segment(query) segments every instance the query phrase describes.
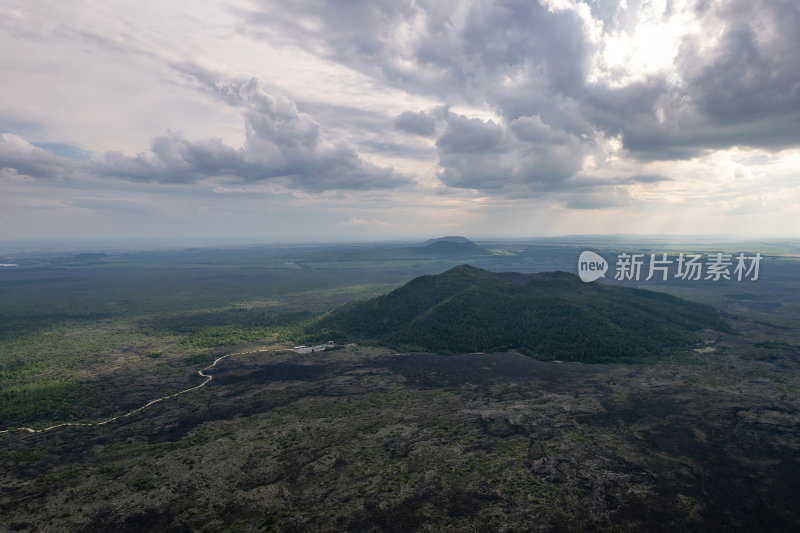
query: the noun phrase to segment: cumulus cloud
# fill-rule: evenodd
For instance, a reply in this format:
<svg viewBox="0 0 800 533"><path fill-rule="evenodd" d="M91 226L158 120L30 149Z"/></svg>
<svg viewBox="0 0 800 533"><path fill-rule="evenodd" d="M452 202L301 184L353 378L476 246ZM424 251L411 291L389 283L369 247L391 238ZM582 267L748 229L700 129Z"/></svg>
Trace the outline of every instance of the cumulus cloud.
<svg viewBox="0 0 800 533"><path fill-rule="evenodd" d="M437 177L445 184L454 187L499 192L514 196L532 195L564 186L563 182L582 168L585 149L579 138L560 132L555 132L541 121L539 117L521 117L512 122L510 126L490 120L486 121L448 112L445 130L436 142L440 170Z"/></svg>
<svg viewBox="0 0 800 533"><path fill-rule="evenodd" d="M253 36L273 38L278 31L281 38L390 83L414 92L438 95L446 99L483 98L490 87L498 85L506 75L537 78L547 85L565 90L582 81L591 59L591 43L583 36L583 20L571 10L552 10L542 3L517 0L497 2L467 2L459 0L357 0L344 3L333 0L293 2L290 7L274 1L266 1L253 8L238 10Z"/></svg>
<svg viewBox="0 0 800 533"><path fill-rule="evenodd" d="M641 159L687 159L708 151L741 146L778 150L800 145L800 130L796 126L800 120L800 59L795 51L800 47L800 34L795 30L800 22L800 4L792 1L737 0L728 2L706 2L703 9L697 9L696 30L682 36L673 64L677 81L662 73L651 74L647 79L619 87L600 84L587 88L581 108L597 127L613 135L621 135L625 148ZM665 22L672 14L668 9L660 17Z"/></svg>
<svg viewBox="0 0 800 533"><path fill-rule="evenodd" d="M130 157L117 153L107 153L103 160L92 164L94 173L138 180L177 183L195 182L210 177L226 177L248 182L273 181L288 188L314 192L337 189L359 189L390 188L408 184L410 180L388 168L379 167L363 160L354 147L343 142L327 142L320 126L309 114L299 112L293 100L268 93L263 82L257 79L226 81L217 81L209 73L194 69L192 75L226 103L241 109L244 118L246 143L236 150L217 139L189 141L181 133L171 133L154 139L149 152Z"/></svg>
<svg viewBox="0 0 800 533"><path fill-rule="evenodd" d="M396 117L394 124L398 129L417 135L429 136L435 133L436 129L436 119L423 111L417 112L407 111Z"/></svg>
<svg viewBox="0 0 800 533"><path fill-rule="evenodd" d="M596 148L593 127L582 118L578 98L592 59L593 44L584 33L584 20L573 10L555 10L537 2L508 1L502 2L354 2L343 8L340 2L299 3L277 15L291 30L281 34L302 46L410 92L440 98L445 104L490 105L499 117L493 121L450 112L445 105L430 113L407 111L395 118L395 128L410 135L436 135L437 176L446 186L510 195L531 195L548 188L580 171L585 153ZM262 10L253 10L242 14L250 28L275 25L266 15L275 13L269 1ZM346 15L349 9L359 10L359 18Z"/></svg>
<svg viewBox="0 0 800 533"><path fill-rule="evenodd" d="M211 178L222 178L246 182L272 181L287 188L313 192L340 189L385 189L409 184L411 180L390 168L377 166L363 159L353 146L341 141L330 142L324 137L320 125L309 115L299 111L291 99L270 94L259 79L240 81L214 81L211 88L223 101L241 109L245 124L246 143L239 149L228 146L219 139L188 140L181 132L169 132L153 139L149 151L130 156L117 152L107 152L100 158L81 163L71 161L38 147L15 135L5 134L0 138L0 168L11 170L17 174L38 178L60 177L69 172L147 182L168 183L192 183Z"/></svg>
<svg viewBox="0 0 800 533"><path fill-rule="evenodd" d="M74 168L74 163L67 159L60 157L45 149L36 146L19 136L3 132L0 136L0 171L10 172L17 175L35 178L50 179L63 177L69 174Z"/></svg>
<svg viewBox="0 0 800 533"><path fill-rule="evenodd" d="M796 53L800 46L800 4L791 0L747 1L736 0L718 4L704 16L704 28L724 28L714 45L704 50L703 36L693 36L685 41L678 57L678 63L694 100L702 111L718 125L733 124L779 117L789 113L795 120L800 114L800 56Z"/></svg>
<svg viewBox="0 0 800 533"><path fill-rule="evenodd" d="M502 152L506 150L505 135L504 129L492 120L484 121L477 118L470 119L463 115L451 114L447 121L447 127L436 143L441 153L456 154Z"/></svg>

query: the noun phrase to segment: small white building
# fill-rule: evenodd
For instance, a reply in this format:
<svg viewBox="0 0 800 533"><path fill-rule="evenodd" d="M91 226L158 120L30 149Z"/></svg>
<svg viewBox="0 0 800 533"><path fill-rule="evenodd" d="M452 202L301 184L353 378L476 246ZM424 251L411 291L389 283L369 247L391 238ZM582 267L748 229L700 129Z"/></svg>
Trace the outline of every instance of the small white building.
<svg viewBox="0 0 800 533"><path fill-rule="evenodd" d="M327 344L322 344L314 346L308 346L304 345L296 346L291 350L296 353L303 354L321 352L326 350L329 346L333 346L332 341Z"/></svg>

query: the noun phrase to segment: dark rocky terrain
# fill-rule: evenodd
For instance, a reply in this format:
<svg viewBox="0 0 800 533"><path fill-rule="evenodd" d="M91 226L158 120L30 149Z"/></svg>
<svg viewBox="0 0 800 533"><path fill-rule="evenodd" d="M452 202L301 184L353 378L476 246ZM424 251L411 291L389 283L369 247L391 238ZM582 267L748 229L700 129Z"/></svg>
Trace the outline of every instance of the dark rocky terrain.
<svg viewBox="0 0 800 533"><path fill-rule="evenodd" d="M265 353L236 356L219 365L211 386L148 409L125 421L94 428L68 428L41 434L12 433L0 436L0 517L6 530L139 531L553 531L796 531L800 526L800 403L797 398L800 355L795 347L762 348L732 335L706 332L707 348L691 362L639 366L541 362L515 354L411 355L359 348L314 354Z"/></svg>

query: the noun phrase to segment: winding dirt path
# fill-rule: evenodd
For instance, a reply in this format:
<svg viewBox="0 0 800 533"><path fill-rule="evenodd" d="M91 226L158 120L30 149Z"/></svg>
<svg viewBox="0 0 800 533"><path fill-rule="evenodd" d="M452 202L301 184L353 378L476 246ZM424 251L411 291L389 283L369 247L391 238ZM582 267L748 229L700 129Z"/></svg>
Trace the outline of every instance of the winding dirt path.
<svg viewBox="0 0 800 533"><path fill-rule="evenodd" d="M0 431L0 434L15 432L41 433L63 427L72 426L88 427L104 425L126 417L131 416L155 404L168 399L174 398L189 392L202 388L213 380L213 376L204 372L214 367L221 361L229 357L255 353L286 350L285 348L275 349L263 348L244 352L240 352L223 355L215 359L213 363L197 371L197 373L205 379L201 384L167 395L154 399L135 409L108 419L97 422L64 422L40 429L35 429L28 427L11 428Z"/></svg>

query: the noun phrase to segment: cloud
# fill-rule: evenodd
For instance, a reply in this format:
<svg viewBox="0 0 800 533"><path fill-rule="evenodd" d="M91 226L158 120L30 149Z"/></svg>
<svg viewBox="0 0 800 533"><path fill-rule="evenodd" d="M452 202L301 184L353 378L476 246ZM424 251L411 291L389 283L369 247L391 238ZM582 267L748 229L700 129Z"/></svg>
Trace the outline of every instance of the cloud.
<svg viewBox="0 0 800 533"><path fill-rule="evenodd" d="M346 220L339 223L339 225L345 226L362 227L387 226L392 226L392 224L388 222L374 218L364 219L366 218L360 218L356 216L352 216L352 217Z"/></svg>
<svg viewBox="0 0 800 533"><path fill-rule="evenodd" d="M664 176L651 174L637 174L637 175L628 176L627 180L633 182L644 184L652 184L669 181L674 181L673 179Z"/></svg>
<svg viewBox="0 0 800 533"><path fill-rule="evenodd" d="M269 93L261 80L256 79L228 81L213 81L209 75L195 70L194 75L225 102L242 110L245 122L246 143L240 150L233 150L214 140L187 145L188 150L180 150L190 156L176 160L180 166L186 164L193 170L200 170L203 175L232 175L247 181L277 180L285 186L314 192L335 189L357 189L390 188L411 184L411 180L394 172L391 168L379 167L363 160L354 147L342 141L330 142L324 137L320 125L308 114L300 112L292 100Z"/></svg>
<svg viewBox="0 0 800 533"><path fill-rule="evenodd" d="M9 171L17 175L43 179L52 179L66 176L75 168L74 163L47 150L36 146L19 136L3 132L0 136L0 170Z"/></svg>
<svg viewBox="0 0 800 533"><path fill-rule="evenodd" d="M554 10L536 2L508 1L502 2L348 2L292 3L292 7L277 14L268 1L262 7L240 13L255 36L258 29L284 27L280 37L413 94L442 98L442 105L430 112L406 111L394 119L395 129L411 135L436 136L437 177L445 186L513 196L536 194L551 188L582 169L584 155L595 148L593 127L583 119L577 99L591 64L593 45L584 33L584 19L573 10ZM487 120L449 111L449 104L493 107L498 119Z"/></svg>
<svg viewBox="0 0 800 533"><path fill-rule="evenodd" d="M731 2L710 1L700 6L685 2L527 2L512 0L489 2L338 2L294 2L290 8L277 10L271 1L239 14L250 29L268 27L282 38L394 86L421 95L434 95L447 101L490 105L508 124L522 117L537 117L558 133L584 138L587 151L597 135L620 136L625 149L641 160L688 159L708 151L740 146L779 149L800 146L800 129L796 128L800 114L800 34L800 4L791 0L738 0ZM617 38L659 30L672 40L660 46L638 42L631 44L651 55L618 65L606 65L603 58ZM430 118L408 111L396 119L395 126L409 133L431 135L434 127ZM525 135L522 124L517 125L519 135ZM654 57L664 64L651 63Z"/></svg>
<svg viewBox="0 0 800 533"><path fill-rule="evenodd" d="M568 179L583 167L583 155L586 149L580 139L558 131L554 131L542 122L539 117L522 117L512 122L510 127L492 120L486 121L448 112L445 130L436 142L440 170L437 177L447 186L473 189L484 192L502 193L511 196L529 196L564 187Z"/></svg>
<svg viewBox="0 0 800 533"><path fill-rule="evenodd" d="M505 142L506 133L503 128L492 120L485 121L477 118L470 119L465 116L451 113L448 117L446 129L436 142L437 147L441 153L450 154L494 153L506 151Z"/></svg>
<svg viewBox="0 0 800 533"><path fill-rule="evenodd" d="M36 142L31 143L37 147L42 148L60 157L61 157L77 161L84 161L90 158L91 154L86 151L64 143Z"/></svg>
<svg viewBox="0 0 800 533"><path fill-rule="evenodd" d="M715 45L704 50L702 36L694 36L685 41L677 60L694 100L702 111L718 125L733 124L779 117L788 113L796 118L800 113L800 58L796 52L800 47L800 33L796 30L800 24L800 5L792 0L746 1L739 0L719 4L705 18L705 25L710 27L722 24L724 28Z"/></svg>
<svg viewBox="0 0 800 533"><path fill-rule="evenodd" d="M498 230L506 230L509 205L526 217L594 220L595 213L574 210L621 208L669 228L675 204L711 211L736 197L769 193L796 201L800 145L800 4L789 0L351 0L299 0L291 3L261 0L186 9L182 3L150 5L117 14L113 8L77 9L13 1L13 16L0 23L0 43L19 52L3 58L4 71L15 73L15 81L0 88L0 131L13 135L0 139L0 171L9 199L14 188L35 190L44 197L77 187L152 192L152 198L194 195L210 205L251 201L256 213L270 200L272 207L316 204L313 216L292 219L335 231L352 201L375 210L353 219L352 233L373 223L370 216L406 205L429 205L444 221L490 213ZM407 224L431 224L428 214ZM781 230L783 225L764 220L760 224ZM782 206L785 221L797 214ZM65 50L55 61L51 50Z"/></svg>
<svg viewBox="0 0 800 533"><path fill-rule="evenodd" d="M680 40L673 64L677 82L664 73L656 73L643 80L620 88L602 84L587 89L582 108L596 126L611 135L621 135L625 148L640 159L687 159L712 151L740 146L778 150L800 146L800 128L795 127L800 120L800 59L795 51L800 47L800 34L795 30L800 22L800 3L789 1L736 1L729 2L708 2L705 9L698 9L697 30L685 34ZM662 22L674 15L665 10Z"/></svg>
<svg viewBox="0 0 800 533"><path fill-rule="evenodd" d="M488 88L496 84L507 74L533 73L550 86L564 89L581 80L590 62L590 43L583 37L583 20L571 10L551 10L541 3L516 0L497 2L465 2L457 0L356 0L344 3L333 0L293 2L290 7L275 1L262 2L253 8L238 10L245 30L255 37L288 41L316 54L358 70L392 85L417 93L431 94L446 98L483 98Z"/></svg>
<svg viewBox="0 0 800 533"><path fill-rule="evenodd" d="M22 137L25 138L37 137L42 135L43 126L36 122L29 120L22 119L12 116L0 112L0 132L10 132Z"/></svg>
<svg viewBox="0 0 800 533"><path fill-rule="evenodd" d="M602 187L580 194L566 194L558 204L565 208L586 210L619 208L628 206L633 203L633 199L628 190L619 186L611 186L609 187Z"/></svg>
<svg viewBox="0 0 800 533"><path fill-rule="evenodd" d="M286 188L314 192L339 189L387 189L411 184L411 180L387 167L380 167L362 159L354 147L342 141L331 142L326 139L319 124L309 115L299 111L291 99L270 94L260 80L214 81L208 76L199 80L208 84L208 88L229 105L239 108L244 118L246 143L240 148L233 148L217 138L189 140L181 132L170 132L153 139L149 151L130 156L114 151L105 153L102 157L79 164L37 147L15 135L5 134L0 140L0 167L13 170L18 174L39 178L59 176L71 171L97 177L108 177L147 182L186 184L217 178L249 183L271 181ZM44 146L54 146L64 153L64 145L52 143Z"/></svg>
<svg viewBox="0 0 800 533"><path fill-rule="evenodd" d="M436 122L435 118L427 114L424 111L416 112L407 111L396 117L394 124L399 129L414 134L425 136L429 136L435 133L436 129Z"/></svg>

